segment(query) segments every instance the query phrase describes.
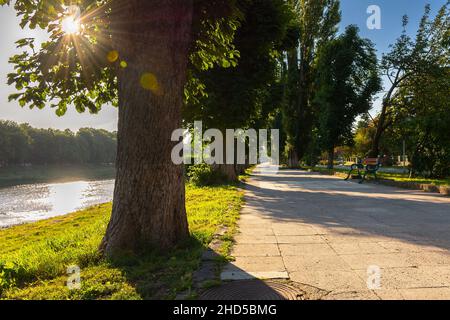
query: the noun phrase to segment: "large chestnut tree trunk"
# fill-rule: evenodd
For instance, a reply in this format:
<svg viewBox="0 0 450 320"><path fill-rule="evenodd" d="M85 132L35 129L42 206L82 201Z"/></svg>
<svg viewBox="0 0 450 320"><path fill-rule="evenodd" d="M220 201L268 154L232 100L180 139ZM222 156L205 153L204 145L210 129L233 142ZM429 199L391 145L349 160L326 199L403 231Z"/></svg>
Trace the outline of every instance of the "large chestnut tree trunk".
<svg viewBox="0 0 450 320"><path fill-rule="evenodd" d="M122 2L119 9L112 19L114 49L118 51L121 60L125 61L127 66L118 70L119 116L118 137L117 172L114 195L112 216L100 249L108 256L124 252L135 252L149 248L170 248L189 235L185 207L185 191L182 166L174 165L171 159L171 150L176 143L171 141L171 135L174 129L181 128L181 111L188 59L193 9L192 0L130 0Z"/></svg>

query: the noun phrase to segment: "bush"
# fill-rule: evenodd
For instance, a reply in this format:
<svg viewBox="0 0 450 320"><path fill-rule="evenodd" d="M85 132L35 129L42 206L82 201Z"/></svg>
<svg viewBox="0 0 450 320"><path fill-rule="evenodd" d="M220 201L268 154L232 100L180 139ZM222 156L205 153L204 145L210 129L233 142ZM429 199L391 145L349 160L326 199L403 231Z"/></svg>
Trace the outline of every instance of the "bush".
<svg viewBox="0 0 450 320"><path fill-rule="evenodd" d="M200 164L196 165L191 165L186 167L187 177L191 183L197 186L207 186L223 184L227 182L227 177L221 172L215 169L211 166L207 164Z"/></svg>

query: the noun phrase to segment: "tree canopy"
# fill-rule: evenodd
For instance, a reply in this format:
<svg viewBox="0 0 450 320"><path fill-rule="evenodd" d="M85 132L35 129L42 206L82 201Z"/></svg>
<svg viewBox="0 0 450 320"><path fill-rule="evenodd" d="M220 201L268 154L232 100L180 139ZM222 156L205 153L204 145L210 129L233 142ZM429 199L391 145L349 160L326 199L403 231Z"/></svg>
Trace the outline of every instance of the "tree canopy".
<svg viewBox="0 0 450 320"><path fill-rule="evenodd" d="M287 139L286 150L290 165L296 166L305 154L311 141L314 113L311 103L312 99L312 87L314 80L315 59L318 51L322 45L336 36L338 24L341 18L339 0L291 0L289 3L297 15L293 30L299 32L295 46L287 52L287 70L285 100L283 111L283 124Z"/></svg>
<svg viewBox="0 0 450 320"><path fill-rule="evenodd" d="M349 26L342 35L324 45L318 56L316 76L315 95L313 103L316 107L318 115L318 129L319 143L329 154L329 167L333 168L334 154L334 147L344 145L351 144L353 140L353 125L357 116L367 113L371 108L373 95L381 89L381 81L378 74L377 60L373 44L369 40L360 38L357 26Z"/></svg>
<svg viewBox="0 0 450 320"><path fill-rule="evenodd" d="M21 27L38 28L46 30L50 38L39 47L35 43L35 38L24 38L17 41L17 48L23 49L22 53L12 56L10 61L14 66L14 72L8 75L8 84L15 86L18 92L9 96L11 100L17 100L22 107L27 106L31 108L44 108L48 102L58 115L64 115L68 107L73 105L78 112L89 111L96 114L107 103L118 107L117 76L121 69L134 68L121 54L121 50L114 43L120 43L120 38L126 36L121 34L119 30L124 20L120 13L124 7L124 1L106 0L99 1L89 0L77 1L75 8L72 1L36 1L16 0L13 5L21 19ZM242 15L233 0L194 0L194 8L193 33L189 61L192 70L207 70L216 66L227 67L235 65L239 53L234 47L233 39ZM185 94L187 99L202 91L203 85L194 77L190 77ZM64 29L64 23L68 16L78 25L72 34ZM140 80L147 83L150 88L157 86L156 79L150 76ZM0 5L10 4L11 0L0 0Z"/></svg>
<svg viewBox="0 0 450 320"><path fill-rule="evenodd" d="M408 23L408 17L404 15L403 22L404 30L402 34L392 46L390 52L384 54L381 63L381 73L387 77L389 82L385 94L383 98L382 109L377 120L377 130L373 142L372 148L370 152L371 156L378 156L380 143L384 131L394 124L398 98L401 90L409 86L415 82L411 79L425 79L429 77L434 77L436 73L443 73L448 67L448 63L449 49L448 38L450 26L450 0L445 5L441 7L438 13L433 20L430 16L431 8L430 4L426 6L424 15L420 23L415 39L407 35L406 30Z"/></svg>

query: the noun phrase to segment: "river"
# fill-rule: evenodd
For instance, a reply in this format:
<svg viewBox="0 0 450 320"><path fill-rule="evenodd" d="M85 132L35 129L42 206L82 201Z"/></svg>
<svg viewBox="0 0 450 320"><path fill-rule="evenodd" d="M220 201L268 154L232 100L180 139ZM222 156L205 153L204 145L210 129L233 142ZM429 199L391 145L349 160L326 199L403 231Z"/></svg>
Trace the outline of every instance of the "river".
<svg viewBox="0 0 450 320"><path fill-rule="evenodd" d="M21 185L10 187L0 189L0 228L44 219L66 214L95 205L108 202L112 200L114 187L114 180L98 180L96 181L81 181L61 183L46 183Z"/></svg>

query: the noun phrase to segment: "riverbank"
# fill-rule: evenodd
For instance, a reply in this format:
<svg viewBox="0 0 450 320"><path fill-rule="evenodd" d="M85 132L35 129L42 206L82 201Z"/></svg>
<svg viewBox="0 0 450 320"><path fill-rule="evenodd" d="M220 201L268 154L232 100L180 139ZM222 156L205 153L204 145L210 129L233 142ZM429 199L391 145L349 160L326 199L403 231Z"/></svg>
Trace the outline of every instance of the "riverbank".
<svg viewBox="0 0 450 320"><path fill-rule="evenodd" d="M100 256L97 249L105 232L111 211L111 204L104 204L71 214L50 219L0 230L0 299L173 299L178 292L189 290L192 283L192 275L199 265L202 253L211 241L216 230L222 226L227 226L230 232L223 236L224 244L222 250L225 257L230 246L231 238L243 199L243 193L234 186L196 187L190 185L186 186L186 202L191 238L173 251L163 253L154 251L137 256L129 256L117 261L107 261ZM69 290L66 284L68 277L66 268L74 264L81 268L81 290Z"/></svg>
<svg viewBox="0 0 450 320"><path fill-rule="evenodd" d="M101 165L88 164L84 165L35 165L27 167L21 166L16 166L0 167L0 188L24 184L39 183L54 183L69 182L83 180L89 181L92 180L98 180L113 179L115 176L115 167L112 165Z"/></svg>

